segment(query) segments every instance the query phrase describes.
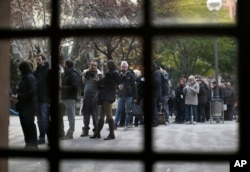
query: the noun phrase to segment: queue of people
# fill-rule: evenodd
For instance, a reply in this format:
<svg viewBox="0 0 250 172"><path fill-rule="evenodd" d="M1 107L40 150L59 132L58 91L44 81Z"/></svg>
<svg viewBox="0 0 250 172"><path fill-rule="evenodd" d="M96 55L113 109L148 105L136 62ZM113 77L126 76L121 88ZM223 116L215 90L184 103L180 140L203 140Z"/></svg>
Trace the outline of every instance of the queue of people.
<svg viewBox="0 0 250 172"><path fill-rule="evenodd" d="M134 123L134 125L143 124L144 116L134 117L129 114L132 103L136 103L143 107L144 87L145 79L143 75L143 71L135 72L129 69L129 65L127 61L120 62L118 70L113 60L107 61L106 65L107 69L105 75L100 71L95 60L91 60L88 68L81 73L76 69L72 60L66 60L63 67L64 71L60 79L60 107L61 109L59 138L62 140L74 139L76 106L78 96L80 92L83 99L81 111L83 115L83 125L80 137L88 137L91 139L100 139L102 130L105 122L105 117L109 127L109 135L103 140L110 140L115 139L115 131L122 123L125 131L129 129L129 124ZM209 118L207 104L212 99L215 94L216 86L214 82L211 87L201 78L197 79L191 74L186 81L185 77L179 78L175 91L175 96L170 95L169 75L163 65L152 64L152 69L152 127L158 127L158 122L159 104L161 104L161 109L165 115L165 122L169 124L169 118L170 114L175 113L175 122L178 123L196 124L198 122L206 122ZM36 55L37 66L34 73L29 62L23 61L18 67L22 76L16 95L11 95L11 99L16 105L16 109L19 114L21 125L23 130L25 143L25 148L33 148L38 149L38 144L45 144L45 136L47 135L48 145L50 141L50 98L51 94L49 88L51 80L50 75L50 71L47 60L42 54ZM219 91L220 97L228 107L225 113L225 120L233 120L234 104L236 100L236 94L229 81L224 88L220 87ZM63 119L64 114L68 119L69 128L65 131ZM117 107L113 119L112 109L112 105L117 100ZM37 121L39 132L37 133L35 121L35 116L37 116ZM93 135L88 134L92 127ZM91 118L93 126L89 126ZM124 115L124 121L121 120Z"/></svg>

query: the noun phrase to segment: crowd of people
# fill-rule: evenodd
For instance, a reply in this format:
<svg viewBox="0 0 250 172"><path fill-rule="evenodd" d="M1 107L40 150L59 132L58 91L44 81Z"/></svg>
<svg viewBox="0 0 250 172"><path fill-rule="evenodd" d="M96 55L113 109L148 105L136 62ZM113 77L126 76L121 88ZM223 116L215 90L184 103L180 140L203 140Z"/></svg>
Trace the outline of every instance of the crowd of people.
<svg viewBox="0 0 250 172"><path fill-rule="evenodd" d="M83 115L83 123L81 137L88 137L91 139L100 139L102 130L105 122L109 125L109 135L103 140L110 140L115 139L115 131L119 127L123 127L126 132L132 125L137 126L144 123L144 114L139 116L134 116L129 113L133 103L140 105L143 111L143 104L145 77L142 70L131 70L127 61L122 61L117 65L111 60L106 61L106 74L102 73L98 68L98 64L96 60L91 60L88 68L81 73L76 69L72 60L65 60L62 74L60 74L60 101L59 105L60 109L60 124L59 139L64 140L73 139L75 130L76 102L77 104L79 92L82 98L82 105L80 110ZM232 120L234 113L234 107L236 100L236 93L229 82L217 89L214 81L211 86L202 78L195 78L192 74L187 78L181 76L174 91L175 95L170 94L169 75L163 65L152 64L152 80L151 84L152 88L152 127L157 127L159 124L158 117L159 111L162 111L165 117L165 122L169 124L169 116L175 113L175 123L181 123L194 124L209 120L209 111L208 104L214 97L216 90L219 90L219 96L227 106L225 113L225 120ZM21 74L22 78L18 86L16 94L11 95L11 100L15 103L17 111L19 115L25 142L25 148L32 149L38 149L38 144L45 144L46 136L49 144L50 140L50 82L51 82L49 65L42 53L35 56L37 65L36 69L33 71L29 62L25 61L21 62L18 68ZM65 133L63 118L65 114L67 116L69 127ZM112 113L112 106L115 101L117 102L115 114ZM37 116L37 121L39 132L39 136L36 129L35 116ZM94 135L89 135L91 127ZM92 119L92 126L90 120Z"/></svg>

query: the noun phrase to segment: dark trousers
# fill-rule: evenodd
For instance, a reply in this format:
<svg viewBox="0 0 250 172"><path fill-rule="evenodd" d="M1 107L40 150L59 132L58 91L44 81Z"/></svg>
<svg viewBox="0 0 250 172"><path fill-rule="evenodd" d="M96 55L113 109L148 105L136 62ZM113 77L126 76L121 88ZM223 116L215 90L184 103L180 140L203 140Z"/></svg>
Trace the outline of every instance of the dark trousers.
<svg viewBox="0 0 250 172"><path fill-rule="evenodd" d="M19 111L19 115L20 121L24 136L25 144L26 142L26 147L30 147L37 146L37 132L35 122L35 117L34 112L30 109L32 108L27 107L23 107L22 110Z"/></svg>
<svg viewBox="0 0 250 172"><path fill-rule="evenodd" d="M38 107L39 109L37 116L37 120L39 132L39 139L44 140L45 140L45 134L49 135L49 125L50 121L49 116L49 104L47 103L39 103Z"/></svg>
<svg viewBox="0 0 250 172"><path fill-rule="evenodd" d="M205 105L205 103L201 103L199 104L198 105L198 116L197 121L200 122L205 122L206 115L205 110L206 103Z"/></svg>

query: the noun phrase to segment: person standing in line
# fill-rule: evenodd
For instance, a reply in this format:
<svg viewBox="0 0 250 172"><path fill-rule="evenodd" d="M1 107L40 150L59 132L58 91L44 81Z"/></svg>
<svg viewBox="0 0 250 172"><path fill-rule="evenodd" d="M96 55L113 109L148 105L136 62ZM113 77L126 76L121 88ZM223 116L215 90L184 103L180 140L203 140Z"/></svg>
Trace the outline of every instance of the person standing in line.
<svg viewBox="0 0 250 172"><path fill-rule="evenodd" d="M120 79L119 74L116 70L116 66L114 62L110 60L110 61L107 62L107 67L108 71L105 75L105 77L98 81L99 97L100 104L102 105L101 110L100 116L97 127L96 131L95 131L93 136L89 137L92 138L101 138L100 131L101 133L102 127L103 129L105 115L106 115L108 124L109 126L109 135L103 140L108 140L115 139L114 128L114 121L112 115L112 105L114 101L115 103L116 94L116 90Z"/></svg>
<svg viewBox="0 0 250 172"><path fill-rule="evenodd" d="M143 103L144 89L145 82L144 71L143 69L136 71L135 73L136 78L137 94L137 104L141 106L142 113L143 114L138 117L135 117L134 124L135 127L139 127L137 126L140 125L144 124L144 120L143 105L144 107Z"/></svg>
<svg viewBox="0 0 250 172"><path fill-rule="evenodd" d="M175 122L181 124L185 121L185 95L183 91L183 90L185 86L185 78L181 77L178 82L175 92L176 98L175 96L176 111L176 115Z"/></svg>
<svg viewBox="0 0 250 172"><path fill-rule="evenodd" d="M82 128L82 134L79 136L83 137L88 136L90 127L89 126L90 122L90 118L92 115L93 124L94 128L93 129L94 133L97 127L97 126L99 114L98 94L98 81L103 78L103 74L97 68L97 61L93 60L90 63L89 68L82 73L82 82L84 87L83 88L83 105L82 109L83 117L83 122L84 126Z"/></svg>
<svg viewBox="0 0 250 172"><path fill-rule="evenodd" d="M65 105L66 111L65 111L68 117L69 124L69 128L65 136L61 137L62 141L63 140L73 139L73 135L75 130L75 113L78 90L80 85L80 75L76 69L74 68L74 64L72 60L66 60L64 66L64 73L62 78L61 91L61 95L62 103ZM64 126L62 126L63 130L64 132ZM63 124L64 123L60 124L63 125Z"/></svg>
<svg viewBox="0 0 250 172"><path fill-rule="evenodd" d="M157 65L153 63L152 66L152 94L153 98L152 103L152 114L153 112L152 119L152 127L157 127L158 125L158 108L160 101L161 103L162 97L162 93L161 80L161 74Z"/></svg>
<svg viewBox="0 0 250 172"><path fill-rule="evenodd" d="M198 98L198 116L197 118L198 122L205 122L206 120L206 114L205 109L208 98L207 98L209 93L209 89L207 85L204 81L205 80L199 79L198 81L200 89L199 91Z"/></svg>
<svg viewBox="0 0 250 172"><path fill-rule="evenodd" d="M187 124L192 124L192 121L194 125L195 125L197 121L197 115L198 97L199 89L199 84L195 81L195 77L192 75L191 74L188 78L188 82L184 88L183 91L185 95L185 98L186 112L185 112L187 116L186 117ZM193 117L193 122L191 119L192 115Z"/></svg>
<svg viewBox="0 0 250 172"><path fill-rule="evenodd" d="M49 141L49 122L50 124L49 110L50 94L49 87L50 83L49 72L49 65L47 61L46 63L46 58L41 54L37 54L36 57L37 67L34 73L35 78L36 76L37 84L38 106L38 112L37 117L39 133L40 133L38 141L38 144L45 144L45 134L47 135L48 143Z"/></svg>
<svg viewBox="0 0 250 172"><path fill-rule="evenodd" d="M235 110L234 108L236 100L236 96L235 89L232 87L230 82L227 82L226 84L225 93L224 102L225 100L224 104L226 104L227 108L224 113L225 113L225 118L224 116L225 120L233 121L231 120L233 120L234 110Z"/></svg>
<svg viewBox="0 0 250 172"><path fill-rule="evenodd" d="M137 96L137 92L136 85L135 76L128 68L129 65L128 65L127 61L122 61L121 64L121 72L120 79L118 87L118 100L115 118L114 128L117 129L119 121L120 121L123 107L125 107L126 116L125 121L124 130L125 132L128 128L128 125L132 118L128 113L134 100L134 102L136 102Z"/></svg>
<svg viewBox="0 0 250 172"><path fill-rule="evenodd" d="M33 75L30 63L26 61L24 61L20 63L18 67L21 74L21 80L19 83L17 91L17 95L12 95L11 99L16 105L16 109L19 113L19 115L20 121L24 136L25 144L25 149L38 149L37 140L37 131L35 121L35 115L37 111L37 84L35 76Z"/></svg>
<svg viewBox="0 0 250 172"><path fill-rule="evenodd" d="M159 70L161 74L161 83L162 95L162 99L163 111L165 115L166 122L169 124L169 108L168 104L169 96L170 89L169 88L169 75L162 65L161 65Z"/></svg>

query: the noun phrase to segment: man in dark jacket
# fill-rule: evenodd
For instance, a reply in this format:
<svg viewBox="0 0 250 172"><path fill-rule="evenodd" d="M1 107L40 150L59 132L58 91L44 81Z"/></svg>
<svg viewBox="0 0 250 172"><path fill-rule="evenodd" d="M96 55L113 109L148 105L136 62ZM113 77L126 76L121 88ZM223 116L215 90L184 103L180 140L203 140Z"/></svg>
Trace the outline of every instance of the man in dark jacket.
<svg viewBox="0 0 250 172"><path fill-rule="evenodd" d="M74 67L74 65L73 61L69 60L66 60L64 68L66 69L62 78L61 91L61 97L62 101L66 108L66 112L68 117L69 123L69 128L65 136L60 139L64 140L69 139L73 139L73 135L75 128L75 111L76 103L77 99L78 89L80 85L80 76L78 72Z"/></svg>
<svg viewBox="0 0 250 172"><path fill-rule="evenodd" d="M161 72L160 72L158 67L154 62L152 65L152 83L152 115L152 125L153 127L157 127L158 125L158 107L160 101L161 103L162 97L162 87L161 83L162 79L161 76Z"/></svg>
<svg viewBox="0 0 250 172"><path fill-rule="evenodd" d="M228 82L227 84L226 82L225 94L224 101L226 102L224 102L227 106L227 110L224 111L225 116L224 119L227 120L231 120L229 121L233 120L234 110L235 110L234 108L236 100L236 94L234 88L232 87L230 82Z"/></svg>
<svg viewBox="0 0 250 172"><path fill-rule="evenodd" d="M137 92L135 79L135 75L131 72L128 69L128 64L126 61L122 61L120 67L121 65L121 79L119 83L118 90L118 102L116 111L114 128L117 129L118 125L119 120L120 122L122 110L125 105L125 111L126 115L124 128L125 132L128 128L128 124L130 120L131 122L131 117L128 113L131 107L133 101L137 102L136 101L137 97Z"/></svg>
<svg viewBox="0 0 250 172"><path fill-rule="evenodd" d="M49 76L49 66L47 62L46 64L46 60L45 57L41 54L37 54L36 57L37 67L34 73L35 78L36 76L37 84L38 106L38 110L37 119L39 131L40 135L39 136L38 144L45 144L45 133L47 134L47 138L49 141L49 103L50 99L49 84L50 81Z"/></svg>
<svg viewBox="0 0 250 172"><path fill-rule="evenodd" d="M206 114L205 110L206 104L208 100L209 89L205 82L201 79L198 79L199 87L200 85L200 90L198 96L198 122L205 122L206 118Z"/></svg>

